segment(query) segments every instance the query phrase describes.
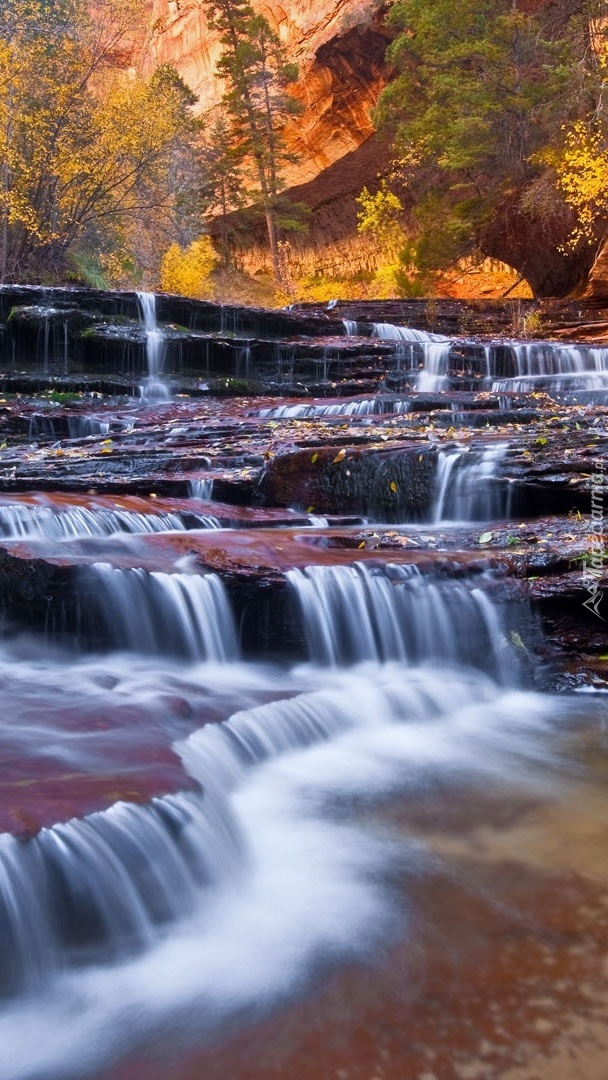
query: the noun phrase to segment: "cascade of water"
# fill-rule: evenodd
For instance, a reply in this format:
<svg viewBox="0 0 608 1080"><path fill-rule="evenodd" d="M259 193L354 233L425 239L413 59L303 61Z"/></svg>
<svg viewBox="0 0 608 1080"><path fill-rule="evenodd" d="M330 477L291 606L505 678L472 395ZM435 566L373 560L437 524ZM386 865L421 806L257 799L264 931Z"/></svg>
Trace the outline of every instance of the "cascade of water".
<svg viewBox="0 0 608 1080"><path fill-rule="evenodd" d="M211 501L213 490L213 478L191 479L189 482L189 493L190 497L203 501Z"/></svg>
<svg viewBox="0 0 608 1080"><path fill-rule="evenodd" d="M387 323L374 323L372 334L382 340L395 342L398 367L401 368L404 360L409 362L409 368L417 371L416 389L427 392L440 389L444 386L451 344L451 340L445 336L408 327L397 326Z"/></svg>
<svg viewBox="0 0 608 1080"><path fill-rule="evenodd" d="M516 360L518 376L582 374L588 372L608 372L608 348L579 346L567 346L550 342L535 341L515 344L512 346Z"/></svg>
<svg viewBox="0 0 608 1080"><path fill-rule="evenodd" d="M173 1018L176 1004L213 1000L216 1023L261 991L279 993L299 978L329 936L333 949L352 957L357 940L369 945L371 925L379 941L390 926L390 901L369 882L369 874L393 853L377 836L367 839L359 826L322 820L323 797L395 791L444 766L500 777L500 750L514 751L513 731L520 732L522 710L531 729L543 725L543 707L533 696L509 693L496 705L496 685L476 671L460 672L446 683L435 669L387 667L317 675L318 690L288 684L297 695L239 711L223 724L205 725L176 746L185 768L202 790L154 799L146 806L117 802L109 809L42 830L27 842L0 836L0 923L3 929L2 992L13 996L26 989L35 1006L34 1027L44 1014L52 978L72 968L76 988L82 971L83 1013L105 1018L104 1031L116 1030L109 1020L116 1008L137 1003L154 1026L165 1001ZM74 1060L82 1070L82 1039L102 1061L108 1036L91 1046L90 1020L81 1025L74 1012L69 1036L50 1047L18 1037L9 1009L0 1018L0 1076L20 1075L23 1062L43 1061L43 1068L32 1075L73 1075L66 1065ZM184 928L173 944L165 939L167 925L179 920ZM287 957L286 967L276 964L277 953ZM49 1064L54 1052L64 1068ZM138 962L134 954L146 951L148 958Z"/></svg>
<svg viewBox="0 0 608 1080"><path fill-rule="evenodd" d="M357 336L359 328L356 320L343 319L342 322L344 327L344 331L345 335L350 336Z"/></svg>
<svg viewBox="0 0 608 1080"><path fill-rule="evenodd" d="M483 389L525 391L547 386L558 391L585 388L601 389L608 387L608 348L596 346L569 346L548 341L506 342L482 342L473 340L460 343L465 347L462 357L451 357L452 339L436 334L386 323L373 324L373 335L383 340L395 342L398 367L402 368L406 362L411 369L417 369L416 390L423 392L433 392L445 388L451 360L461 366L464 374L472 374ZM506 374L512 368L513 375Z"/></svg>
<svg viewBox="0 0 608 1080"><path fill-rule="evenodd" d="M50 321L51 312L47 314L45 314L44 322L43 337L44 342L43 349L43 369L45 373L49 373L49 351L50 329L51 324Z"/></svg>
<svg viewBox="0 0 608 1080"><path fill-rule="evenodd" d="M76 416L74 417L68 417L68 436L73 439L101 435L107 435L110 430L110 422L93 416Z"/></svg>
<svg viewBox="0 0 608 1080"><path fill-rule="evenodd" d="M512 377L498 376L493 356L488 373L488 386L497 393L506 391L528 393L538 390L560 393L582 390L608 390L608 348L578 345L572 346L542 341L527 342L511 343L510 350L517 371Z"/></svg>
<svg viewBox="0 0 608 1080"><path fill-rule="evenodd" d="M258 414L261 418L274 419L305 418L319 418L337 416L359 416L397 414L402 414L408 411L411 398L398 398L387 395L377 395L372 398L359 398L337 402L316 402L274 406L259 410Z"/></svg>
<svg viewBox="0 0 608 1080"><path fill-rule="evenodd" d="M220 522L210 515L187 514L189 521L185 522L180 514L168 512L147 514L123 509L93 509L77 506L57 510L49 506L40 506L22 503L0 505L0 536L6 539L16 539L26 537L53 540L67 540L81 537L108 536L117 533L156 533L172 531L183 531L193 525L198 528L220 528Z"/></svg>
<svg viewBox="0 0 608 1080"><path fill-rule="evenodd" d="M274 353L276 369L276 377L279 384L290 383L293 381L295 360L296 356L294 347L288 343L275 342L274 347Z"/></svg>
<svg viewBox="0 0 608 1080"><path fill-rule="evenodd" d="M32 441L40 438L53 441L57 439L56 427L53 418L44 414L34 413L30 417L28 427L28 440Z"/></svg>
<svg viewBox="0 0 608 1080"><path fill-rule="evenodd" d="M444 335L439 335L428 331L424 331L405 326L399 326L388 323L374 323L372 327L372 335L382 340L388 340L400 342L415 342L423 344L429 342L450 342Z"/></svg>
<svg viewBox="0 0 608 1080"><path fill-rule="evenodd" d="M169 399L169 390L166 383L161 378L164 364L165 340L163 335L157 324L156 311L156 298L154 293L144 292L137 292L138 299L141 310L146 336L146 349L148 376L142 391L142 396L147 399L159 401Z"/></svg>
<svg viewBox="0 0 608 1080"><path fill-rule="evenodd" d="M252 357L251 340L245 340L242 344L238 346L236 350L235 369L235 376L249 378Z"/></svg>
<svg viewBox="0 0 608 1080"><path fill-rule="evenodd" d="M435 523L448 520L466 522L495 520L509 518L511 514L511 486L507 483L499 483L496 475L498 467L505 457L507 446L504 442L474 451L467 447L455 447L438 452L435 485L430 519Z"/></svg>
<svg viewBox="0 0 608 1080"><path fill-rule="evenodd" d="M98 955L109 961L152 944L163 925L191 912L203 886L238 873L244 857L239 833L229 813L195 794L182 794L153 800L147 807L118 802L107 810L43 830L26 844L7 834L0 835L0 924L3 929L3 961L0 985L4 992L33 987L52 971L74 962L91 961Z"/></svg>
<svg viewBox="0 0 608 1080"><path fill-rule="evenodd" d="M150 654L164 655L169 654L192 660L203 659L227 661L238 657L237 635L232 613L222 581L215 574L193 575L181 573L147 572L141 569L117 569L101 562L81 571L89 585L87 575L94 574L95 582L94 596L99 616L105 625L106 633L113 646Z"/></svg>
<svg viewBox="0 0 608 1080"><path fill-rule="evenodd" d="M444 341L426 345L424 349L423 366L416 379L416 389L422 392L435 392L445 387L447 380L446 376L448 367L450 348Z"/></svg>
<svg viewBox="0 0 608 1080"><path fill-rule="evenodd" d="M311 659L320 664L338 665L370 659L384 661L394 659L415 663L431 660L441 660L484 668L503 681L508 681L517 662L506 642L499 607L479 588L470 588L460 582L420 575L415 566L387 566L385 570L356 564L336 567L314 566L289 571L288 578L299 604Z"/></svg>

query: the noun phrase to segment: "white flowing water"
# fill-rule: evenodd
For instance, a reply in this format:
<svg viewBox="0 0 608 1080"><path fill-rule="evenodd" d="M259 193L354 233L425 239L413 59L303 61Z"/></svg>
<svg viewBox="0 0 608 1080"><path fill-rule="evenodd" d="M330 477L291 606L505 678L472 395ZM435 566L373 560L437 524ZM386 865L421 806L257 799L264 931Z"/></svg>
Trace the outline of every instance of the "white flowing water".
<svg viewBox="0 0 608 1080"><path fill-rule="evenodd" d="M0 643L0 806L24 835L0 834L0 1080L107 1080L120 1074L125 1057L141 1048L144 1063L162 1050L171 1077L171 1054L237 1030L310 989L338 964L366 964L373 989L376 959L399 938L409 940L413 957L424 952L410 879L436 873L451 836L439 842L398 811L419 798L475 796L509 809L509 798L564 805L575 814L588 794L583 780L595 744L586 736L606 724L605 695L558 695L532 691L530 680L543 670L535 653L536 627L525 602L505 594L497 577L443 565L444 575L424 575L414 566L385 565L379 562L291 570L282 617L306 640L306 659L296 665L244 661L228 592L217 576L97 566L80 571L81 623L91 622L106 651L96 657L29 638ZM439 451L433 519L479 520L507 512L505 489L496 484L508 447L499 444L476 451L455 447ZM63 510L14 504L0 508L0 525L9 537L39 536L55 539L155 530L147 516L116 510ZM169 747L178 779L162 796L137 793L137 776L158 766L159 747ZM397 338L432 379L441 380L446 342ZM106 777L105 809L69 807ZM416 988L406 963L397 975L404 1018ZM472 831L471 847L489 845L485 814ZM58 792L40 828L40 810L54 776ZM571 955L582 945L570 924L565 934ZM149 516L164 527L177 527L171 513ZM552 378L552 372L525 373L531 354L518 378ZM450 954L450 971L459 976L457 947ZM204 479L191 496L211 496ZM517 913L520 931L528 927L526 910ZM574 839L584 845L589 837L573 828ZM553 883L544 879L542 896L550 897ZM422 912L434 934L433 912ZM464 859L455 871L467 878Z"/></svg>
<svg viewBox="0 0 608 1080"><path fill-rule="evenodd" d="M141 569L117 569L107 564L99 563L82 571L82 578L90 586L92 577L98 619L106 625L106 632L113 646L150 654L170 654L194 660L206 658L218 661L226 661L236 658L238 651L236 629L227 597L221 579L213 574L203 575L146 571Z"/></svg>
<svg viewBox="0 0 608 1080"><path fill-rule="evenodd" d="M142 389L143 399L155 401L167 401L171 399L168 386L162 378L165 350L166 345L164 335L158 326L156 314L156 298L154 293L144 292L137 292L138 299L141 310L146 337L146 352L148 375Z"/></svg>
<svg viewBox="0 0 608 1080"><path fill-rule="evenodd" d="M76 415L67 417L65 421L67 428L67 437L71 439L85 438L108 434L110 430L110 422L93 416ZM56 424L52 415L40 413L33 413L30 419L28 429L28 439L33 440L42 438L55 440L59 437Z"/></svg>
<svg viewBox="0 0 608 1080"><path fill-rule="evenodd" d="M430 519L435 523L446 521L469 522L503 520L511 517L511 488L508 482L499 482L497 472L506 455L507 445L502 442L483 449L471 449L467 447L455 447L438 451L435 487Z"/></svg>
<svg viewBox="0 0 608 1080"><path fill-rule="evenodd" d="M566 393L582 389L608 391L608 348L598 346L566 345L560 342L502 340L498 342L484 342L475 338L459 339L388 323L378 323L372 325L372 334L379 339L395 343L395 365L397 370L410 374L415 381L415 389L420 392L435 392L448 388L448 371L455 363L457 375L470 369L478 388L498 392L531 392L537 389ZM464 355L458 356L459 345ZM351 332L345 323L345 333ZM454 347L457 355L451 355ZM512 370L507 375L505 368Z"/></svg>
<svg viewBox="0 0 608 1080"><path fill-rule="evenodd" d="M68 540L83 537L95 537L110 536L116 533L145 534L184 530L189 527L204 528L220 528L219 520L210 515L197 514L189 511L187 523L179 513L166 512L149 514L125 509L93 508L78 506L56 509L52 506L36 505L16 501L14 504L0 504L0 537L7 539L29 538L55 540Z"/></svg>
<svg viewBox="0 0 608 1080"><path fill-rule="evenodd" d="M213 492L213 478L205 478L203 479L195 479L189 481L189 493L190 497L203 501L211 501Z"/></svg>
<svg viewBox="0 0 608 1080"><path fill-rule="evenodd" d="M417 935L408 900L408 877L424 875L437 861L421 841L368 812L377 803L462 786L496 795L519 792L538 800L554 798L561 780L560 731L572 713L581 722L581 705L525 688L536 632L526 605L492 597L497 581L480 574L463 580L423 577L414 567L311 567L288 574L312 662L278 666L239 660L237 631L226 593L215 575L149 573L101 566L82 571L84 595L98 597L98 613L115 650L99 657L38 651L35 641L0 647L0 761L10 754L56 765L64 786L73 775L98 777L125 769L128 746L144 747L161 735L168 740L184 772L183 790L141 804L122 796L106 809L49 825L26 838L0 835L0 932L2 943L0 1034L0 1080L81 1080L92 1075L110 1078L128 1053L162 1045L171 1076L170 1050L216 1038L225 1026L255 1019L310 987L338 963L370 962L399 935Z"/></svg>
<svg viewBox="0 0 608 1080"><path fill-rule="evenodd" d="M416 375L416 389L420 391L436 391L444 386L452 340L444 336L408 327L398 326L388 323L374 323L373 328L373 336L385 341L395 342L395 352L398 370L410 371Z"/></svg>
<svg viewBox="0 0 608 1080"><path fill-rule="evenodd" d="M411 399L394 397L387 395L378 395L372 398L365 398L347 399L337 402L321 402L301 403L290 405L271 406L260 410L258 414L261 418L270 419L311 419L340 416L347 416L351 417L396 414L402 414L408 411Z"/></svg>
<svg viewBox="0 0 608 1080"><path fill-rule="evenodd" d="M316 663L335 666L371 660L380 662L394 659L413 664L431 660L442 660L452 664L480 666L500 682L511 680L519 665L519 659L504 632L505 612L488 598L486 591L452 580L443 580L420 574L414 565L390 565L383 569L370 567L361 563L348 566L311 566L303 570L288 571L288 580L296 595L303 620L310 657ZM506 605L511 618L515 618L513 606Z"/></svg>

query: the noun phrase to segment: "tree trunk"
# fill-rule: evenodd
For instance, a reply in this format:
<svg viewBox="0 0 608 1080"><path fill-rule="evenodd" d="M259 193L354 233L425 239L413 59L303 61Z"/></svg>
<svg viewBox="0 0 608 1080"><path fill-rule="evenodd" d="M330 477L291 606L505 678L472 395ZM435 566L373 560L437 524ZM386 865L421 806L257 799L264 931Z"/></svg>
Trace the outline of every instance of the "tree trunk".
<svg viewBox="0 0 608 1080"><path fill-rule="evenodd" d="M284 283L277 238L276 224L273 213L270 207L266 207L265 212L265 216L274 278L277 285L282 288Z"/></svg>

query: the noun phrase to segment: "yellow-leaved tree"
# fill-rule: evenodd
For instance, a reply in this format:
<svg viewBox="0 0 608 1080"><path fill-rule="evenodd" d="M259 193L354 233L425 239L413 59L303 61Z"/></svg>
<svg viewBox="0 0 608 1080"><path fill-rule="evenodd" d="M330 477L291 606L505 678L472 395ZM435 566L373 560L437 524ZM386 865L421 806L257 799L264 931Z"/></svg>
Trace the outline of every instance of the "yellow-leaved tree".
<svg viewBox="0 0 608 1080"><path fill-rule="evenodd" d="M136 75L127 63L137 32L138 4L133 0L15 0L0 7L0 280L48 277L65 274L71 253L109 252L133 232L133 223L144 214L170 213L175 200L172 178L176 157L193 136L196 126L190 114L192 95L173 70L164 66L147 79Z"/></svg>
<svg viewBox="0 0 608 1080"><path fill-rule="evenodd" d="M161 264L161 288L165 291L195 298L211 298L212 292L210 274L220 261L209 236L203 235L184 248L174 242L164 254Z"/></svg>
<svg viewBox="0 0 608 1080"><path fill-rule="evenodd" d="M604 229L608 212L608 143L597 120L586 122L580 120L564 131L564 140L562 148L553 154L551 162L556 170L558 188L566 203L574 213L575 223L568 239L568 247L575 249L579 244L593 243Z"/></svg>

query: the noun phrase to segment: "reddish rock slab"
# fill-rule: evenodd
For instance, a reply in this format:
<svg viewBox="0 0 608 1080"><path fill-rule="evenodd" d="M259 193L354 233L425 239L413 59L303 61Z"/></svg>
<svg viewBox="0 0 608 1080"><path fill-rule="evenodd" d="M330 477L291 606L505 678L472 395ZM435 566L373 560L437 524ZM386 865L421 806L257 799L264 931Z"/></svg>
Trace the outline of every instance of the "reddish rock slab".
<svg viewBox="0 0 608 1080"><path fill-rule="evenodd" d="M106 809L118 800L141 803L167 794L197 788L195 783L185 771L174 744L205 724L222 722L239 709L284 696L276 687L218 684L212 671L208 679L201 669L161 659L115 655L93 659L25 644L0 651L0 831L26 837L57 823Z"/></svg>
<svg viewBox="0 0 608 1080"><path fill-rule="evenodd" d="M165 498L154 495L143 496L126 494L118 496L91 493L29 491L12 494L0 493L0 506L23 506L47 509L55 514L81 508L90 511L116 511L124 510L137 515L156 516L169 513L181 515L184 520L201 514L215 518L222 527L257 527L304 526L309 524L309 516L292 508L267 508L236 505L191 497L183 498ZM200 474L206 478L209 474Z"/></svg>
<svg viewBox="0 0 608 1080"><path fill-rule="evenodd" d="M110 700L93 708L85 699L76 705L78 694L55 687L49 700L25 705L25 695L12 697L10 688L2 687L4 715L14 714L18 732L4 722L0 728L0 830L20 835L31 835L43 827L103 809L117 801L145 802L153 797L193 787L173 749L169 735L145 707L113 705Z"/></svg>
<svg viewBox="0 0 608 1080"><path fill-rule="evenodd" d="M0 548L0 565L11 566L16 574L23 573L28 565L39 572L42 563L53 577L53 568L66 569L102 561L118 568L138 567L150 571L181 572L216 572L220 574L269 579L283 576L290 568L311 565L349 565L354 562L413 563L423 568L456 571L460 568L488 568L499 560L481 548L472 552L460 550L439 551L435 543L426 545L407 536L408 529L375 532L368 527L314 529L288 528L281 529L193 530L185 532L86 538L56 543L40 540L5 541ZM389 543L381 543L386 535Z"/></svg>

